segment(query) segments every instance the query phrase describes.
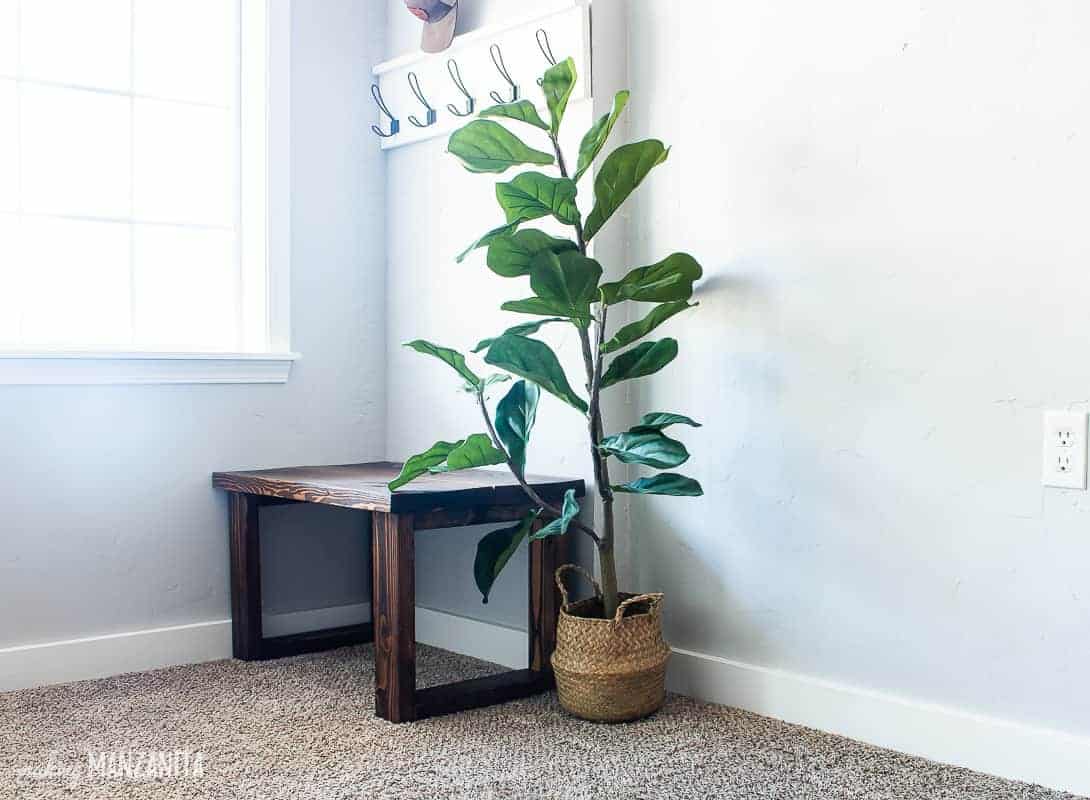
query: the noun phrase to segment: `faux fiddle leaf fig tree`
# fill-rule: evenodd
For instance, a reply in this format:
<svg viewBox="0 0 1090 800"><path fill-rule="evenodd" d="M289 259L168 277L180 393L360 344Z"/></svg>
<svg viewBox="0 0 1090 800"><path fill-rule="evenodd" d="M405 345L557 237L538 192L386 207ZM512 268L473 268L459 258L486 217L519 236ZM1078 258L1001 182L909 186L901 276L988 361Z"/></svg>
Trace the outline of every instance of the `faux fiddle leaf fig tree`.
<svg viewBox="0 0 1090 800"><path fill-rule="evenodd" d="M485 601L499 573L524 540L565 534L571 529L592 538L599 555L605 619L614 617L619 603L615 558L614 500L617 493L694 497L703 493L698 481L669 471L625 483L611 482L610 461L671 471L690 459L685 446L665 433L673 425L701 426L685 415L663 412L649 413L631 430L608 434L601 408L602 391L659 372L678 356L678 342L671 338L643 342L663 322L692 307L693 284L703 273L695 258L678 252L657 263L632 270L619 281L602 283L603 267L589 255L591 241L654 168L666 161L670 151L657 139L623 145L604 158L593 181L593 208L584 220L578 204L578 183L601 153L630 96L628 92L617 93L612 111L594 123L582 140L573 174L559 143L559 133L577 78L571 58L549 69L541 83L550 117L546 122L528 100L492 107L450 137L448 149L470 172L499 174L523 165L555 167L556 175L527 170L496 186L496 197L506 221L477 240L458 259L460 263L472 251L487 247L487 266L501 278L528 278L532 296L504 303L501 309L538 318L481 341L472 352L502 372L482 377L469 367L463 353L420 340L406 345L444 362L459 374L481 410L485 431L454 442L438 442L425 452L412 456L390 488L394 491L422 475L505 463L538 509L520 523L488 534L479 543L474 574ZM542 390L555 396L585 419L601 516L599 529L581 522L575 494L570 491L559 506L543 500L525 480L526 458ZM535 336L547 325L574 325L581 345L585 374L570 380L552 349ZM653 304L610 335L607 331L611 309L623 303ZM571 238L558 238L525 225L549 217L571 228ZM490 411L490 388L513 377L519 378ZM526 143L497 119L525 126L535 144Z"/></svg>

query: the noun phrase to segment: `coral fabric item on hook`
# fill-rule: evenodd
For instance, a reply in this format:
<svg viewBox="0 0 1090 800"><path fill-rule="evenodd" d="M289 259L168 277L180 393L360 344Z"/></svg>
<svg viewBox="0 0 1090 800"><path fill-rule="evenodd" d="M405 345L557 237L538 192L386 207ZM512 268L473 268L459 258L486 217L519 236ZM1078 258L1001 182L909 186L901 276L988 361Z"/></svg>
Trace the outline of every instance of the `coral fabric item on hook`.
<svg viewBox="0 0 1090 800"><path fill-rule="evenodd" d="M457 0L405 0L406 6L411 13L425 23L423 32L421 48L424 52L437 53L447 49L453 41L457 20Z"/></svg>

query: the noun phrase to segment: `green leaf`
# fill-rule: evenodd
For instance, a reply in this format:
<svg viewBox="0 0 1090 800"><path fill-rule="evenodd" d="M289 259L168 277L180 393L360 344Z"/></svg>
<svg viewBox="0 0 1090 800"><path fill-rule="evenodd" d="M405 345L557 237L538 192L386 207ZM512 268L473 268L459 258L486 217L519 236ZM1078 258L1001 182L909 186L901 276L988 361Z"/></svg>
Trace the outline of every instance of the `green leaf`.
<svg viewBox="0 0 1090 800"><path fill-rule="evenodd" d="M599 154L630 98L630 91L621 91L615 95L613 108L612 112L601 117L591 128L584 137L580 146L577 169L574 179L577 183Z"/></svg>
<svg viewBox="0 0 1090 800"><path fill-rule="evenodd" d="M623 146L611 153L596 176L595 183L596 205L587 221L584 233L587 241L591 240L627 198L640 184L654 167L664 162L670 152L659 140L647 140Z"/></svg>
<svg viewBox="0 0 1090 800"><path fill-rule="evenodd" d="M516 232L520 223L516 223L506 224L490 231L478 239L461 253L456 258L457 263L462 263L469 254L475 250L490 245L496 240L507 237Z"/></svg>
<svg viewBox="0 0 1090 800"><path fill-rule="evenodd" d="M446 464L429 467L429 473L443 473L506 463L506 455L494 446L489 436L485 434L473 434L447 454Z"/></svg>
<svg viewBox="0 0 1090 800"><path fill-rule="evenodd" d="M549 131L549 125L542 120L533 102L524 99L513 103L495 105L480 112L479 117L493 117L509 119L532 125L542 130Z"/></svg>
<svg viewBox="0 0 1090 800"><path fill-rule="evenodd" d="M483 602L487 604L490 593L496 579L522 543L527 537L537 514L527 514L525 519L516 525L489 533L478 542L474 566L474 575L477 586L483 597Z"/></svg>
<svg viewBox="0 0 1090 800"><path fill-rule="evenodd" d="M566 534L571 522L578 514L580 509L575 499L575 490L569 489L565 494L561 516L531 535L531 540L539 540L554 536Z"/></svg>
<svg viewBox="0 0 1090 800"><path fill-rule="evenodd" d="M649 430L662 430L676 424L682 424L697 428L703 426L687 416L666 412L655 412L644 415L639 424L633 428L632 431Z"/></svg>
<svg viewBox="0 0 1090 800"><path fill-rule="evenodd" d="M587 403L573 391L555 354L546 344L537 340L520 336L506 335L497 339L490 347L485 357L485 362L531 381L570 405L584 413L588 411Z"/></svg>
<svg viewBox="0 0 1090 800"><path fill-rule="evenodd" d="M611 386L623 381L644 377L656 373L676 358L678 351L678 343L675 339L667 338L662 340L642 344L617 356L610 364L602 380L602 388Z"/></svg>
<svg viewBox="0 0 1090 800"><path fill-rule="evenodd" d="M581 218L575 200L577 189L575 183L568 178L553 178L534 172L526 172L519 175L510 182L496 184L496 197L507 218L509 224L525 222L552 214L556 219L565 224L573 225Z"/></svg>
<svg viewBox="0 0 1090 800"><path fill-rule="evenodd" d="M452 443L442 441L435 444L425 452L411 456L405 463L401 472L397 478L388 484L389 490L394 491L421 476L428 473L430 469L445 462L450 453L465 443L465 439L458 442Z"/></svg>
<svg viewBox="0 0 1090 800"><path fill-rule="evenodd" d="M480 385L481 379L467 366L465 358L462 354L452 349L439 346L423 340L417 340L404 345L419 352L439 359L453 368L467 381L475 387Z"/></svg>
<svg viewBox="0 0 1090 800"><path fill-rule="evenodd" d="M518 380L496 407L496 432L506 449L520 476L525 474L526 451L535 422L540 395L540 389L536 384Z"/></svg>
<svg viewBox="0 0 1090 800"><path fill-rule="evenodd" d="M551 318L548 319L517 325L506 330L503 335L507 335L528 336L538 332L541 328L548 324L555 322L563 322L568 320L562 318ZM473 349L472 353L479 353L487 349L495 342L497 337L484 339Z"/></svg>
<svg viewBox="0 0 1090 800"><path fill-rule="evenodd" d="M675 473L665 473L654 476L642 478L624 485L616 485L612 487L615 492L635 494L698 497L704 494L702 487L696 480Z"/></svg>
<svg viewBox="0 0 1090 800"><path fill-rule="evenodd" d="M673 316L683 311L697 306L691 305L684 301L673 302L656 306L644 319L625 326L618 331L612 339L602 345L601 352L607 354L628 346L647 335Z"/></svg>
<svg viewBox="0 0 1090 800"><path fill-rule="evenodd" d="M602 440L599 449L626 464L638 464L659 469L667 469L679 466L689 459L690 455L683 443L670 438L655 430L632 431L608 437Z"/></svg>
<svg viewBox="0 0 1090 800"><path fill-rule="evenodd" d="M693 283L703 275L702 266L691 256L684 253L675 253L658 263L632 270L621 281L602 285L606 303L611 305L627 300L642 302L676 302L690 299L693 289Z"/></svg>
<svg viewBox="0 0 1090 800"><path fill-rule="evenodd" d="M448 150L460 159L467 170L479 173L502 173L511 167L523 164L552 165L555 159L552 155L532 149L499 123L488 120L475 120L454 133L449 139Z"/></svg>
<svg viewBox="0 0 1090 800"><path fill-rule="evenodd" d="M590 304L597 298L599 281L603 271L600 264L576 251L565 251L558 254L546 251L536 256L530 275L532 289L538 297L565 310L562 316L583 319L590 317Z"/></svg>
<svg viewBox="0 0 1090 800"><path fill-rule="evenodd" d="M551 67L545 74L542 85L551 119L550 131L553 137L557 136L570 98L574 89L577 79L577 73L574 61L571 57Z"/></svg>
<svg viewBox="0 0 1090 800"><path fill-rule="evenodd" d="M560 252L579 249L575 243L568 240L556 238L535 229L528 229L494 239L489 246L487 261L489 268L498 275L509 278L518 277L530 274L534 258L543 251Z"/></svg>
<svg viewBox="0 0 1090 800"><path fill-rule="evenodd" d="M505 373L493 373L485 378L478 388L467 383L464 389L468 392L475 393L479 390L483 393L486 392L494 385L505 383L511 380L511 376Z"/></svg>
<svg viewBox="0 0 1090 800"><path fill-rule="evenodd" d="M562 316L583 327L590 324L590 316L574 311L561 302L549 300L538 297L532 297L526 299L502 303L501 309L509 312L541 316Z"/></svg>

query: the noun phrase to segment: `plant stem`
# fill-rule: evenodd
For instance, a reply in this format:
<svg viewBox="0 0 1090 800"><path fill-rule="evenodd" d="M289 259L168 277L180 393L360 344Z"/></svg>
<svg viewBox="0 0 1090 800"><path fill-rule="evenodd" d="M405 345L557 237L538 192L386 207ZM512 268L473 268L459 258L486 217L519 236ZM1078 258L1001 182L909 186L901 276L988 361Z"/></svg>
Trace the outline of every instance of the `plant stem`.
<svg viewBox="0 0 1090 800"><path fill-rule="evenodd" d="M614 498L609 476L608 457L599 450L604 434L600 400L603 359L601 348L605 333L607 310L606 304L601 302L599 315L596 319L596 346L592 348L588 329L577 324L587 378L586 387L589 395L588 426L595 480L603 511L603 533L597 541L604 611L604 618L614 618L619 602L618 585L614 547L615 530ZM562 178L569 178L566 162L557 138L550 136ZM585 257L588 250L581 219L577 219L574 226L580 253Z"/></svg>
<svg viewBox="0 0 1090 800"><path fill-rule="evenodd" d="M487 408L482 388L478 388L477 395L477 400L486 424L490 438L497 449L503 452L509 469L529 498L543 510L557 518L562 517L562 510L546 502L526 481L522 473L516 466L499 438ZM572 520L571 526L591 537L597 545L601 545L601 539L595 531L577 520Z"/></svg>

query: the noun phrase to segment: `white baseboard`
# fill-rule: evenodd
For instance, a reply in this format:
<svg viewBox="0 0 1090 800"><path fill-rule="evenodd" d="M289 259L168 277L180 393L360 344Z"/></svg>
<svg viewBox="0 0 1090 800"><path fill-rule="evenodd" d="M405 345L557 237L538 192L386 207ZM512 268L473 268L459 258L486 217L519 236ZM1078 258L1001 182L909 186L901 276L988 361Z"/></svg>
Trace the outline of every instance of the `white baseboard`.
<svg viewBox="0 0 1090 800"><path fill-rule="evenodd" d="M871 744L1007 778L1090 796L1090 739L1018 723L676 648L667 677L671 691L853 738ZM219 621L0 649L0 691L111 676L124 673L231 657L231 621ZM420 607L415 618L418 642L515 668L526 667L527 632ZM274 636L365 622L371 617L368 603L264 617L265 635Z"/></svg>
<svg viewBox="0 0 1090 800"><path fill-rule="evenodd" d="M417 608L416 619L416 637L418 642L452 652L473 657L514 669L525 669L528 664L528 637L527 632L427 608Z"/></svg>
<svg viewBox="0 0 1090 800"><path fill-rule="evenodd" d="M1083 795L1090 795L1090 739L890 695L675 648L669 669L668 682L671 691L840 735L890 749L1010 779L1034 783Z"/></svg>
<svg viewBox="0 0 1090 800"><path fill-rule="evenodd" d="M32 687L112 676L120 674L223 659L231 656L232 640L230 619L176 626L0 649L0 692Z"/></svg>

